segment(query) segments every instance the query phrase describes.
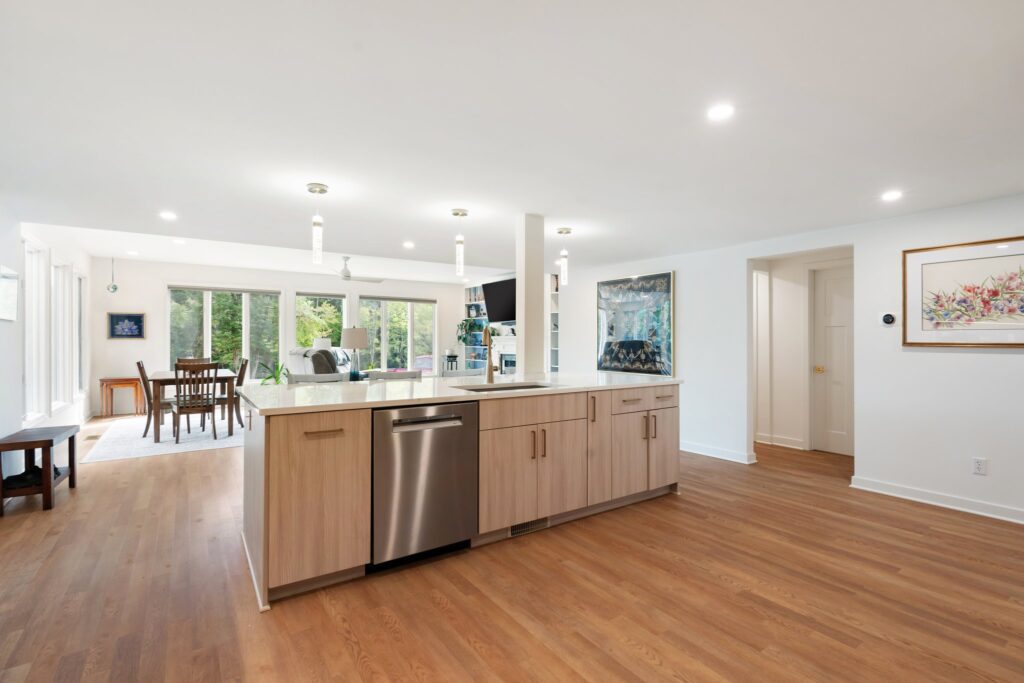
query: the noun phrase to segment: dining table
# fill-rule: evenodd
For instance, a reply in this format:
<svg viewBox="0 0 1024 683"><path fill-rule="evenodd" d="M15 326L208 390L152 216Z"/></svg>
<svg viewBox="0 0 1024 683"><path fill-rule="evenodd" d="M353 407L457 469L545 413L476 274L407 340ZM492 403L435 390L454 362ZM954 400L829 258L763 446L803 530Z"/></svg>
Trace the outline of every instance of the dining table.
<svg viewBox="0 0 1024 683"><path fill-rule="evenodd" d="M160 439L162 416L160 405L165 386L176 387L175 373L171 370L156 371L149 375L152 391L153 437L155 443L159 443ZM227 407L228 436L233 436L235 407L238 398L234 390L237 377L236 372L225 369L218 369L215 380L218 386L223 386L229 403Z"/></svg>

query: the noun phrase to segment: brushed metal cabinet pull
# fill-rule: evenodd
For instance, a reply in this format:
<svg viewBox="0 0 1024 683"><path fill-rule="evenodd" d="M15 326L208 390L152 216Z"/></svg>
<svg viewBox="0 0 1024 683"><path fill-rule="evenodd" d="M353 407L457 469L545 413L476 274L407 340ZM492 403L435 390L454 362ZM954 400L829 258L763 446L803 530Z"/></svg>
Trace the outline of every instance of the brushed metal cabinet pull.
<svg viewBox="0 0 1024 683"><path fill-rule="evenodd" d="M673 397L672 393L668 395L656 395L656 399L660 400L665 399L669 399L673 398Z"/></svg>
<svg viewBox="0 0 1024 683"><path fill-rule="evenodd" d="M591 422L596 422L597 413L596 400L596 396L592 395L591 397L591 405L592 413Z"/></svg>
<svg viewBox="0 0 1024 683"><path fill-rule="evenodd" d="M532 450L531 459L536 459L537 455L537 435L536 430L531 430Z"/></svg>
<svg viewBox="0 0 1024 683"><path fill-rule="evenodd" d="M643 439L647 441L649 434L649 427L648 418L647 414L642 416L643 422Z"/></svg>
<svg viewBox="0 0 1024 683"><path fill-rule="evenodd" d="M334 429L330 429L309 431L304 431L304 436L308 438L314 437L327 436L337 434L343 434L345 430L342 428L338 428Z"/></svg>
<svg viewBox="0 0 1024 683"><path fill-rule="evenodd" d="M546 451L546 429L542 429L541 432L542 439L541 442L541 457L545 459L547 454Z"/></svg>
<svg viewBox="0 0 1024 683"><path fill-rule="evenodd" d="M651 417L653 425L653 429L652 438L656 439L657 437L657 417L656 415L652 415Z"/></svg>
<svg viewBox="0 0 1024 683"><path fill-rule="evenodd" d="M632 403L639 402L643 399L639 398L631 398L629 399L621 399L622 403Z"/></svg>

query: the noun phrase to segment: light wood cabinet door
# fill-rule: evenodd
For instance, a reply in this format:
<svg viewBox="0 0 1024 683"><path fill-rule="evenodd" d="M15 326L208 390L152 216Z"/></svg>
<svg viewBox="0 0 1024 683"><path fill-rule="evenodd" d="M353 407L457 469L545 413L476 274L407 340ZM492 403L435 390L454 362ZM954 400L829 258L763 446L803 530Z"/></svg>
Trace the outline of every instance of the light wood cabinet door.
<svg viewBox="0 0 1024 683"><path fill-rule="evenodd" d="M675 407L649 411L650 436L649 440L648 479L648 488L653 489L678 482L679 472L679 409Z"/></svg>
<svg viewBox="0 0 1024 683"><path fill-rule="evenodd" d="M520 426L528 426L549 422L579 419L586 417L586 393L559 394L486 400L479 403L479 424L481 430L487 430Z"/></svg>
<svg viewBox="0 0 1024 683"><path fill-rule="evenodd" d="M612 498L618 498L648 490L648 413L635 413L617 414L612 416Z"/></svg>
<svg viewBox="0 0 1024 683"><path fill-rule="evenodd" d="M538 517L545 517L585 507L587 503L587 420L579 420L556 422L538 425L540 432L540 453L538 473Z"/></svg>
<svg viewBox="0 0 1024 683"><path fill-rule="evenodd" d="M479 446L479 531L484 533L535 519L538 515L537 485L540 438L539 428L534 425L481 431Z"/></svg>
<svg viewBox="0 0 1024 683"><path fill-rule="evenodd" d="M354 410L271 417L267 426L268 528L267 542L269 586L275 587L363 565L370 561L371 410Z"/></svg>
<svg viewBox="0 0 1024 683"><path fill-rule="evenodd" d="M588 395L587 441L588 459L588 506L612 500L612 392L608 391L592 392Z"/></svg>

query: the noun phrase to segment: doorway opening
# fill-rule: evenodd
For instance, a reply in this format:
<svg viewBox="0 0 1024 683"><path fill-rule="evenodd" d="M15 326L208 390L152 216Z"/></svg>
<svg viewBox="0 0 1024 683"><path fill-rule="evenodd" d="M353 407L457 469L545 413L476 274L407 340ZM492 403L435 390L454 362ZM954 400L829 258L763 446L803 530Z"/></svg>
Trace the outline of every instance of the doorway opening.
<svg viewBox="0 0 1024 683"><path fill-rule="evenodd" d="M799 456L799 451L812 451L854 457L853 362L853 247L830 248L750 261L751 308L752 412L754 448L756 453L789 451L791 456Z"/></svg>

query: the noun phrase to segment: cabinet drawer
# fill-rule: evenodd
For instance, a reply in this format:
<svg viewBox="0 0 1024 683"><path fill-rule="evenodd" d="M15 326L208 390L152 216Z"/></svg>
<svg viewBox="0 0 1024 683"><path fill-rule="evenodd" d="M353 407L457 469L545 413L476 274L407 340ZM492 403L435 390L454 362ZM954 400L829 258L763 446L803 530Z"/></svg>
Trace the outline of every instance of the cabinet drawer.
<svg viewBox="0 0 1024 683"><path fill-rule="evenodd" d="M486 430L586 418L587 414L586 393L574 393L500 399L481 400L479 404L479 422L481 430Z"/></svg>
<svg viewBox="0 0 1024 683"><path fill-rule="evenodd" d="M678 385L666 385L662 386L627 388L612 390L612 414L620 414L638 412L667 407L676 407L678 403Z"/></svg>

